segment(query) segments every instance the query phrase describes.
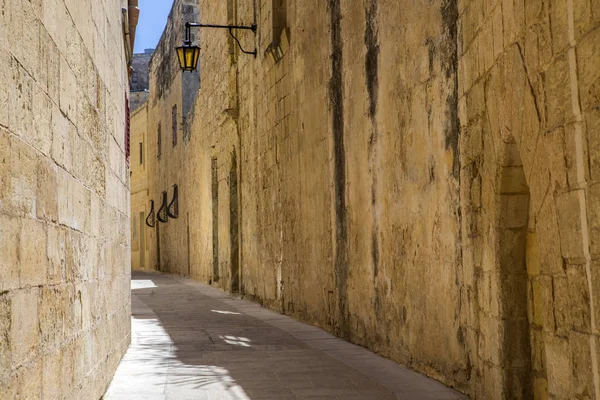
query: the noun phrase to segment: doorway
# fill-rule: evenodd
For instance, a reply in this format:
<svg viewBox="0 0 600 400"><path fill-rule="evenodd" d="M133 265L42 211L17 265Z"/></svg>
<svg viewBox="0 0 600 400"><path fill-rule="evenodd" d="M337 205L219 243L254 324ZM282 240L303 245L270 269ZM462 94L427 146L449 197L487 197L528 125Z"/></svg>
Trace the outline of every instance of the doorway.
<svg viewBox="0 0 600 400"><path fill-rule="evenodd" d="M237 166L236 153L234 149L232 157L232 163L229 176L230 202L230 247L231 283L231 293L238 293L240 290L239 261L239 228L238 213L239 209L238 198L238 185Z"/></svg>
<svg viewBox="0 0 600 400"><path fill-rule="evenodd" d="M218 235L219 231L218 222L218 211L219 207L218 190L218 173L217 158L213 157L211 161L212 189L212 239L213 261L213 275L212 282L219 282L219 246Z"/></svg>

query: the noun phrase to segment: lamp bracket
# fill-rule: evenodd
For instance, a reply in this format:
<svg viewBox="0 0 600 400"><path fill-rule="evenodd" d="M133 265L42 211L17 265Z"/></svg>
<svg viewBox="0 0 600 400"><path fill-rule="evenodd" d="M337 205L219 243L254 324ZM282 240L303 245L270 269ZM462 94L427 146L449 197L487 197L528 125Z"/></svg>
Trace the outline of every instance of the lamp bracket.
<svg viewBox="0 0 600 400"><path fill-rule="evenodd" d="M240 49L243 53L253 55L256 59L257 55L257 51L256 47L253 51L248 51L243 48L240 42L233 32L234 29L249 30L256 34L257 26L256 24L251 24L250 26L238 25L227 25L209 24L193 23L187 22L185 26L186 28L186 42L191 43L190 31L192 27L201 28L206 28L227 29L232 37L234 38Z"/></svg>

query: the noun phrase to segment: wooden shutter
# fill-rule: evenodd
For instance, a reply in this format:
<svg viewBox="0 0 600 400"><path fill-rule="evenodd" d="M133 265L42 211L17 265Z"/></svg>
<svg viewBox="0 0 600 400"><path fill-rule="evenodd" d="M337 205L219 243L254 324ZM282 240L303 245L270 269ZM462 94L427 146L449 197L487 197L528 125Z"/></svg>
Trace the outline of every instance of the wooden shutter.
<svg viewBox="0 0 600 400"><path fill-rule="evenodd" d="M130 115L129 100L126 94L125 97L125 153L127 165L129 165L130 151Z"/></svg>

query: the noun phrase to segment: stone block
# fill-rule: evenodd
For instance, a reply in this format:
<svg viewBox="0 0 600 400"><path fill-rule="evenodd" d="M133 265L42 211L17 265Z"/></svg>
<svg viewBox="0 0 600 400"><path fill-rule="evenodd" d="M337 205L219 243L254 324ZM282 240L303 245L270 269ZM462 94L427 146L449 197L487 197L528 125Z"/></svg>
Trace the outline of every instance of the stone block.
<svg viewBox="0 0 600 400"><path fill-rule="evenodd" d="M587 204L587 218L589 226L590 252L593 258L600 258L600 183L597 183L588 187Z"/></svg>
<svg viewBox="0 0 600 400"><path fill-rule="evenodd" d="M39 330L38 311L39 289L35 288L13 291L12 293L11 322L11 347L13 368L17 367L26 363L37 349L39 342Z"/></svg>
<svg viewBox="0 0 600 400"><path fill-rule="evenodd" d="M62 194L58 201L58 222L63 225L70 227L73 225L73 211L71 205L73 188L76 183L69 173L58 169L57 178L57 192Z"/></svg>
<svg viewBox="0 0 600 400"><path fill-rule="evenodd" d="M8 207L10 186L11 150L9 132L0 126L0 211Z"/></svg>
<svg viewBox="0 0 600 400"><path fill-rule="evenodd" d="M562 127L546 133L539 136L538 149L535 162L540 164L540 168L533 173L539 173L545 176L549 171L550 177L546 177L546 182L549 178L553 186L563 190L567 188L567 166L566 141L571 139ZM573 132L569 129L569 134Z"/></svg>
<svg viewBox="0 0 600 400"><path fill-rule="evenodd" d="M87 182L97 196L104 197L106 194L106 180L105 176L106 170L105 165L103 160L95 155L96 154L91 154L91 159L89 165Z"/></svg>
<svg viewBox="0 0 600 400"><path fill-rule="evenodd" d="M582 232L580 208L579 204L582 193L576 190L558 195L556 199L556 206L558 213L558 217L560 237L560 243L562 256L573 262L581 261L585 259L582 241Z"/></svg>
<svg viewBox="0 0 600 400"><path fill-rule="evenodd" d="M591 326L590 297L586 273L585 269L583 265L567 265L567 276L569 291L569 297L571 304L571 309L570 313L574 327L579 331L584 332L590 332Z"/></svg>
<svg viewBox="0 0 600 400"><path fill-rule="evenodd" d="M57 191L57 173L55 164L47 159L43 159L38 163L37 174L37 187L36 206L37 218L40 219L55 222L58 220L58 200L59 194Z"/></svg>
<svg viewBox="0 0 600 400"><path fill-rule="evenodd" d="M46 279L48 284L57 284L61 282L65 273L66 261L66 247L65 232L62 227L54 225L48 225L47 230L47 260L48 258Z"/></svg>
<svg viewBox="0 0 600 400"><path fill-rule="evenodd" d="M598 6L595 1L581 0L573 0L573 12L574 28L575 40L578 41L596 26L593 19L592 8Z"/></svg>
<svg viewBox="0 0 600 400"><path fill-rule="evenodd" d="M531 329L531 342L532 346L531 350L532 352L531 367L535 375L541 376L545 375L546 367L545 337L546 333L542 331L535 329Z"/></svg>
<svg viewBox="0 0 600 400"><path fill-rule="evenodd" d="M586 129L589 148L588 153L590 164L590 168L591 180L594 182L600 182L600 108L595 108L585 112L586 122Z"/></svg>
<svg viewBox="0 0 600 400"><path fill-rule="evenodd" d="M76 129L62 113L60 109L57 105L54 105L52 115L52 126L53 136L51 153L54 161L59 165L69 171L72 169L72 138L77 135Z"/></svg>
<svg viewBox="0 0 600 400"><path fill-rule="evenodd" d="M28 399L40 398L42 390L42 363L39 359L23 367L18 371L19 391L21 398Z"/></svg>
<svg viewBox="0 0 600 400"><path fill-rule="evenodd" d="M555 328L558 335L565 336L572 329L573 323L573 319L571 307L571 296L569 286L569 281L566 276L557 276L553 278L554 302L553 307L550 311L554 312L556 326ZM549 330L553 329L550 325Z"/></svg>
<svg viewBox="0 0 600 400"><path fill-rule="evenodd" d="M0 296L0 371L9 371L11 367L11 350L13 338L11 334L11 297L6 293L1 295Z"/></svg>
<svg viewBox="0 0 600 400"><path fill-rule="evenodd" d="M38 221L29 219L22 219L20 238L20 281L21 287L42 285L46 283L46 273L47 255L45 250L47 246L47 237L46 228L44 224Z"/></svg>
<svg viewBox="0 0 600 400"><path fill-rule="evenodd" d="M593 107L597 107L600 103L600 70L594 66L600 65L600 27L597 27L581 39L577 46L577 59L579 83L579 90L582 108L587 111Z"/></svg>
<svg viewBox="0 0 600 400"><path fill-rule="evenodd" d="M103 204L101 198L96 193L91 193L90 198L90 235L97 237L100 237L102 218L101 219Z"/></svg>
<svg viewBox="0 0 600 400"><path fill-rule="evenodd" d="M600 4L599 4L596 2L592 2L592 18L594 22L600 22Z"/></svg>
<svg viewBox="0 0 600 400"><path fill-rule="evenodd" d="M28 73L28 74L38 81L39 77L37 75L39 68L40 59L39 48L40 40L39 42L40 23L32 9L29 1L22 1L21 16L23 27L23 34L19 41L18 46L20 49L15 56L21 65Z"/></svg>
<svg viewBox="0 0 600 400"><path fill-rule="evenodd" d="M10 179L9 200L7 205L13 213L30 217L36 217L37 183L37 178L36 174L38 161L38 157L34 150L29 146L16 137L12 137L10 147Z"/></svg>
<svg viewBox="0 0 600 400"><path fill-rule="evenodd" d="M564 164L566 168L569 187L572 189L582 188L583 180L590 182L590 168L589 163L590 159L589 152L592 146L593 139L587 140L586 130L584 124L580 122L576 122L571 124L566 125L565 129L564 152ZM582 154L580 157L580 150ZM580 173L583 178L580 177Z"/></svg>
<svg viewBox="0 0 600 400"><path fill-rule="evenodd" d="M573 118L573 114L571 96L571 89L569 67L567 56L563 55L555 60L546 71L544 75L544 84L546 96L547 118L548 129L552 130L563 125L567 121Z"/></svg>
<svg viewBox="0 0 600 400"><path fill-rule="evenodd" d="M535 217L535 228L538 238L541 272L543 274L559 274L564 273L561 249L561 237L559 229L559 222L558 215L555 203L550 196L541 206Z"/></svg>
<svg viewBox="0 0 600 400"><path fill-rule="evenodd" d="M558 54L564 51L569 44L569 19L567 6L567 2L559 2L557 3L553 3L550 9L550 16L552 31L552 49L555 54Z"/></svg>
<svg viewBox="0 0 600 400"><path fill-rule="evenodd" d="M492 24L493 38L492 47L493 45L494 60L504 51L504 34L503 19L502 8L499 4L493 12L491 22Z"/></svg>
<svg viewBox="0 0 600 400"><path fill-rule="evenodd" d="M33 135L31 131L33 123L33 113L32 109L33 101L33 93L35 89L35 83L31 76L15 60L15 65L12 71L13 90L11 94L9 105L9 128L14 133L29 138Z"/></svg>
<svg viewBox="0 0 600 400"><path fill-rule="evenodd" d="M62 379L61 372L62 355L60 351L53 351L44 356L42 363L42 399L57 399L62 397L61 384Z"/></svg>
<svg viewBox="0 0 600 400"><path fill-rule="evenodd" d="M592 300L594 304L594 309L596 321L598 321L600 317L600 259L591 262L591 271L592 289L592 293L593 297ZM596 323L596 334L600 333L600 328Z"/></svg>
<svg viewBox="0 0 600 400"><path fill-rule="evenodd" d="M65 275L66 282L76 282L82 280L83 276L83 267L84 251L82 243L82 235L76 231L68 230L65 237L66 243L66 252Z"/></svg>
<svg viewBox="0 0 600 400"><path fill-rule="evenodd" d="M535 278L532 278L530 284L531 290L528 301L529 305L528 310L528 319L535 328L540 329L544 326L545 314L543 307L546 305L545 298L546 296L544 283L539 276Z"/></svg>
<svg viewBox="0 0 600 400"><path fill-rule="evenodd" d="M505 45L511 44L521 37L522 37L525 26L525 5L523 1L517 0L502 0L502 7L504 27L504 39Z"/></svg>
<svg viewBox="0 0 600 400"><path fill-rule="evenodd" d="M571 331L569 335L569 345L571 350L572 380L572 390L571 395L583 398L590 396L591 393L594 393L594 382L591 365L592 365L592 359L590 349L590 336L576 331Z"/></svg>
<svg viewBox="0 0 600 400"><path fill-rule="evenodd" d="M0 214L0 253L3 257L0 257L0 292L7 290L14 289L19 287L19 249L21 225L20 220L16 218L11 218Z"/></svg>
<svg viewBox="0 0 600 400"><path fill-rule="evenodd" d="M60 66L60 109L69 119L73 123L77 125L77 91L78 93L76 78L74 73L63 57L61 57Z"/></svg>
<svg viewBox="0 0 600 400"><path fill-rule="evenodd" d="M483 393L482 398L491 399L504 398L504 391L503 378L504 374L502 368L494 365L484 364L482 370L482 389Z"/></svg>
<svg viewBox="0 0 600 400"><path fill-rule="evenodd" d="M541 271L541 266L538 234L534 232L528 232L527 238L526 251L526 266L527 272L530 277L540 275Z"/></svg>
<svg viewBox="0 0 600 400"><path fill-rule="evenodd" d="M44 91L44 88L37 84L33 86L32 99L32 125L27 129L23 131L23 137L34 147L46 156L50 153L52 144L52 111L53 105L50 99Z"/></svg>
<svg viewBox="0 0 600 400"><path fill-rule="evenodd" d="M13 60L10 53L5 51L0 51L0 79L3 83L0 87L0 126L8 127L9 125L10 101L15 89L13 85L13 73L12 69L14 68ZM2 31L0 29L0 35L2 35Z"/></svg>
<svg viewBox="0 0 600 400"><path fill-rule="evenodd" d="M23 13L20 11L23 6L23 0L7 0L4 4L3 21L5 25L7 37L6 40L7 49L18 59L21 55L22 47L19 45L22 39L24 26L23 23Z"/></svg>
<svg viewBox="0 0 600 400"><path fill-rule="evenodd" d="M545 338L545 344L547 368L548 388L550 396L555 396L559 398L568 398L571 385L572 375L570 357L569 343L567 339L546 335Z"/></svg>
<svg viewBox="0 0 600 400"><path fill-rule="evenodd" d="M70 393L73 389L76 383L74 371L78 356L75 352L74 342L70 341L65 344L61 347L61 357L62 359L60 373L60 385L62 393Z"/></svg>
<svg viewBox="0 0 600 400"><path fill-rule="evenodd" d="M56 306L61 303L62 293L60 287L46 287L42 288L38 307L39 319L39 324L40 344L47 347L54 348L61 345L64 338L64 316L62 308Z"/></svg>
<svg viewBox="0 0 600 400"><path fill-rule="evenodd" d="M89 216L89 207L91 195L90 191L78 182L74 182L71 192L72 197L70 199L71 201L69 205L72 209L73 217L73 223L72 227L77 230L85 233L89 232L90 221Z"/></svg>

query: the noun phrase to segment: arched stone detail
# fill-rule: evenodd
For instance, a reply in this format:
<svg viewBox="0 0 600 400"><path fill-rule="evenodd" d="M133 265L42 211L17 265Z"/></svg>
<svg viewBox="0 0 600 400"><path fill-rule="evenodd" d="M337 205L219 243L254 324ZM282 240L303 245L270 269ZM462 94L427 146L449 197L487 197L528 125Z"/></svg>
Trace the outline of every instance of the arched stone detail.
<svg viewBox="0 0 600 400"><path fill-rule="evenodd" d="M482 135L481 184L481 217L478 230L481 234L481 274L476 283L479 301L479 355L484 385L479 391L482 398L511 399L547 398L546 362L544 328L543 301L549 301L547 294L542 292L540 282L542 269L538 247L539 238L536 232L536 214L545 201L544 193L549 183L538 178L548 175L548 166L537 160L538 142L544 123L533 85L528 75L522 51L516 44L500 57L483 83L485 107Z"/></svg>

